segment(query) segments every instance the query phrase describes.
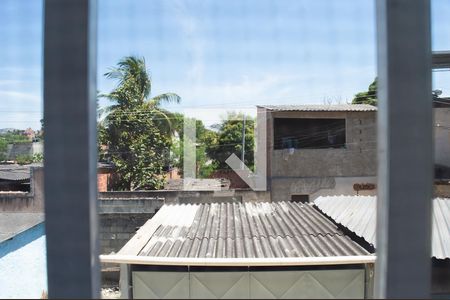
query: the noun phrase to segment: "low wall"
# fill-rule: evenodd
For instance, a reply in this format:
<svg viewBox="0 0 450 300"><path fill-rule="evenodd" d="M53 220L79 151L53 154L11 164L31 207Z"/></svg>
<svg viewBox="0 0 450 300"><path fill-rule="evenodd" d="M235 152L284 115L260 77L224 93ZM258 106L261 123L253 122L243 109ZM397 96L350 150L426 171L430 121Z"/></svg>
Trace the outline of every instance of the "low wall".
<svg viewBox="0 0 450 300"><path fill-rule="evenodd" d="M237 190L213 191L194 191L172 190L165 190L143 191L133 192L129 191L117 192L105 192L99 193L100 200L119 200L126 201L139 199L143 199L156 201L157 200L167 204L174 203L205 203L231 201L247 202L262 201L270 201L270 193L266 191L255 191L248 189L235 189Z"/></svg>
<svg viewBox="0 0 450 300"><path fill-rule="evenodd" d="M29 193L19 192L14 192L0 193L0 212L44 212L44 202L43 183L44 177L43 168L35 167L37 168L31 168L31 178L30 182L31 184Z"/></svg>
<svg viewBox="0 0 450 300"><path fill-rule="evenodd" d="M138 228L142 226L146 222L153 217L154 213L120 213L110 214L100 214L100 226L99 231L101 253L106 254L117 253L134 235Z"/></svg>
<svg viewBox="0 0 450 300"><path fill-rule="evenodd" d="M272 201L290 201L293 195L309 195L309 201L313 201L320 196L347 195L376 195L376 189L371 190L355 191L353 186L356 184L374 184L376 187L377 178L373 176L367 176L365 177L329 177L295 178L284 177L278 178L272 178L271 185Z"/></svg>
<svg viewBox="0 0 450 300"><path fill-rule="evenodd" d="M267 192L257 192L250 190L222 191L174 191L159 190L155 191L148 191L132 192L128 191L120 192L103 192L99 193L100 244L101 248L101 253L106 254L119 251L125 244L134 235L138 228L145 224L165 203L203 203L233 201L245 202L254 201L270 201L270 194Z"/></svg>
<svg viewBox="0 0 450 300"><path fill-rule="evenodd" d="M125 192L106 192L99 194L99 211L100 227L99 229L101 254L108 254L119 251L131 238L140 227L153 216L164 203L165 200L147 196L143 193Z"/></svg>
<svg viewBox="0 0 450 300"><path fill-rule="evenodd" d="M450 184L435 184L434 187L434 197L449 198L450 198Z"/></svg>

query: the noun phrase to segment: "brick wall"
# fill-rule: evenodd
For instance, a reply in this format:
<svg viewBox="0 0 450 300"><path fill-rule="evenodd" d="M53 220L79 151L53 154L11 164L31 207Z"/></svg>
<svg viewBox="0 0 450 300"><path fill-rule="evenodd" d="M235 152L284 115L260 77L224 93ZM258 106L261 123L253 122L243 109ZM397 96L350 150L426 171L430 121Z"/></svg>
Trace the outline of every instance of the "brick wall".
<svg viewBox="0 0 450 300"><path fill-rule="evenodd" d="M109 174L105 173L98 173L97 176L97 178L98 192L106 192L108 189L108 180Z"/></svg>

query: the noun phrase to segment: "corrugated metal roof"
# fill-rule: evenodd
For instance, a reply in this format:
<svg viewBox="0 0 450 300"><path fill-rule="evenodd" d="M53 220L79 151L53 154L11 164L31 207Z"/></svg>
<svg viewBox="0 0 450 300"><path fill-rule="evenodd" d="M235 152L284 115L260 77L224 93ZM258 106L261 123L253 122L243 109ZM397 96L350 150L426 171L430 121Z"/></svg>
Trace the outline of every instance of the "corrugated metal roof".
<svg viewBox="0 0 450 300"><path fill-rule="evenodd" d="M322 212L360 237L364 238L368 242L376 246L376 196L327 196L325 197L320 197L315 200L315 204ZM450 258L450 199L441 198L433 199L432 232L432 256L439 259Z"/></svg>
<svg viewBox="0 0 450 300"><path fill-rule="evenodd" d="M355 112L370 112L377 111L377 107L371 105L363 104L341 104L339 105L260 105L259 107L265 108L272 111L295 111L312 112L316 112L320 111L329 112L350 111Z"/></svg>
<svg viewBox="0 0 450 300"><path fill-rule="evenodd" d="M438 198L433 200L432 231L432 256L440 259L450 258L450 199L446 198Z"/></svg>
<svg viewBox="0 0 450 300"><path fill-rule="evenodd" d="M30 179L30 166L28 165L22 165L24 166L16 165L0 165L0 180L19 181L26 181Z"/></svg>
<svg viewBox="0 0 450 300"><path fill-rule="evenodd" d="M368 252L342 233L337 227L309 204L285 202L269 203L232 203L184 204L164 205L153 218L144 225L141 230L153 231L144 238L143 232L139 232L118 254L124 255L133 255L159 257L190 258L270 258L305 257L348 256L368 255Z"/></svg>

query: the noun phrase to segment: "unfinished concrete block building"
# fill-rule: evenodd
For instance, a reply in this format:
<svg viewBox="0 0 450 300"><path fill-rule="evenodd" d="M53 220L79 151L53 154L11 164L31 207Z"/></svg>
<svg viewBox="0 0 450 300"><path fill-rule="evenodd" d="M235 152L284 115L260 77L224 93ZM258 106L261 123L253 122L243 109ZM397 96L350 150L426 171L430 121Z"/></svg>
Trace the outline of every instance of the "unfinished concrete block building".
<svg viewBox="0 0 450 300"><path fill-rule="evenodd" d="M267 182L273 201L284 201L289 200L310 201L322 195L334 195L338 194L355 195L359 194L368 195L376 195L376 116L377 108L370 105L296 105L258 106L258 118L265 117L267 126Z"/></svg>

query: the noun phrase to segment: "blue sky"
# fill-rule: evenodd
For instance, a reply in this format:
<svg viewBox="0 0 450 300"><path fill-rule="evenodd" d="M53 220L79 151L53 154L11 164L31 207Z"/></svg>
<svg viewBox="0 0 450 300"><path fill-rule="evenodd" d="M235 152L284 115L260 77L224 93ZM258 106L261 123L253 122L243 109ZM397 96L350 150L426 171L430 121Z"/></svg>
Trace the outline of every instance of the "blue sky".
<svg viewBox="0 0 450 300"><path fill-rule="evenodd" d="M102 92L109 92L116 84L102 75L121 58L128 55L144 56L153 79L152 95L170 91L177 93L182 97L182 104L167 107L175 110L194 109L200 112L198 116L208 123L219 120L217 111L250 108L258 104L294 104L323 103L325 99L344 102L349 101L355 93L365 89L376 75L375 15L374 0L289 0L204 1L134 0L99 0L98 33L98 89ZM42 0L2 0L0 11L0 38L5 46L0 48L0 113L0 127L38 128L42 112ZM450 0L433 0L433 50L450 49ZM445 94L450 95L450 72L435 73L435 88L442 88ZM100 105L108 105L107 101L102 100Z"/></svg>

